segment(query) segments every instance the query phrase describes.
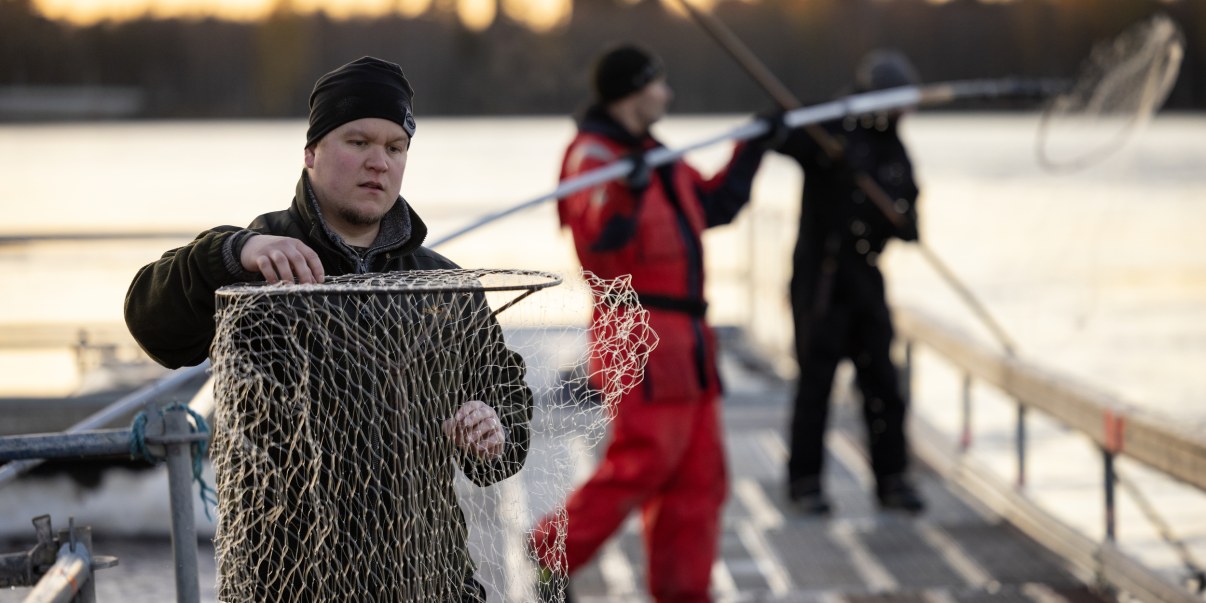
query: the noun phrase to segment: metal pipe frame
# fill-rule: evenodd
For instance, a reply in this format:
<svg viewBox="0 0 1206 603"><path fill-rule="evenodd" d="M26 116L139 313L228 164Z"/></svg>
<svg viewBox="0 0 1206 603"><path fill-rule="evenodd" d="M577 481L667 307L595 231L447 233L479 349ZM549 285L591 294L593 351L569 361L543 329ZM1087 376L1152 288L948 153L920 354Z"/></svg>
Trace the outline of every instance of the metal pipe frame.
<svg viewBox="0 0 1206 603"><path fill-rule="evenodd" d="M38 460L119 456L129 456L132 429L109 429L70 433L32 434L0 437L0 460ZM168 446L176 443L191 444L209 439L207 434L188 432L146 436L145 440L149 445Z"/></svg>
<svg viewBox="0 0 1206 603"><path fill-rule="evenodd" d="M185 441L177 441L166 446L172 530L172 544L174 557L177 603L200 603L199 579L197 573L197 543L192 496L192 443ZM164 413L163 422L165 435L187 434L191 432L187 411L182 408L173 408Z"/></svg>
<svg viewBox="0 0 1206 603"><path fill-rule="evenodd" d="M192 448L196 442L208 439L208 434L193 432L187 409L177 406L148 421L145 442L162 446L167 463L177 603L200 603L200 594L197 557L197 538L192 497L193 465ZM70 433L11 436L0 438L0 460L24 460L38 462L47 458L72 458L129 455L132 429L111 429ZM80 586L90 582L91 555L87 554L82 571L76 549L75 526L70 532L71 542L60 550L59 561L26 599L26 603L67 602L92 603L91 595L80 594ZM63 550L67 550L72 556L64 557ZM67 596L64 584L70 587Z"/></svg>
<svg viewBox="0 0 1206 603"><path fill-rule="evenodd" d="M178 370L116 401L112 404L67 429L63 433L78 433L103 427L134 409L144 406L162 395L175 390L189 380L204 373L210 366L209 359L196 366ZM11 461L0 468L0 486L10 482L42 462L42 459L28 459Z"/></svg>

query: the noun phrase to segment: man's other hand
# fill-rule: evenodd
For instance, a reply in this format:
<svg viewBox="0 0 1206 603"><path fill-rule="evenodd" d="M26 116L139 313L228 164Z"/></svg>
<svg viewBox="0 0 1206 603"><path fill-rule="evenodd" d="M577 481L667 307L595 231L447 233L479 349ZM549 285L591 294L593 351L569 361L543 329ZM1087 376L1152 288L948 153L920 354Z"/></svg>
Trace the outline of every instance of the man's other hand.
<svg viewBox="0 0 1206 603"><path fill-rule="evenodd" d="M324 273L322 265L316 252L296 238L271 235L255 235L247 240L240 253L240 261L244 269L262 274L269 284L282 283L312 284L324 282Z"/></svg>
<svg viewBox="0 0 1206 603"><path fill-rule="evenodd" d="M492 460L502 455L506 438L505 431L497 414L494 409L482 401L472 400L461 406L452 417L443 422L442 428L446 436L450 438L456 446L485 460Z"/></svg>

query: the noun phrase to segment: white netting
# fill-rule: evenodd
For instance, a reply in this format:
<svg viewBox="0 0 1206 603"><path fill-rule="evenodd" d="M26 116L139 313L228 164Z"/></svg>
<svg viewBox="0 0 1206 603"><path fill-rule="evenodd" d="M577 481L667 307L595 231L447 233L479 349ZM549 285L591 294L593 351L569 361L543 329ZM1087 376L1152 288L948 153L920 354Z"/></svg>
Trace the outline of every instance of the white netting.
<svg viewBox="0 0 1206 603"><path fill-rule="evenodd" d="M1039 161L1046 169L1059 170L1082 168L1097 162L1115 151L1161 107L1176 80L1184 53L1184 38L1176 24L1167 16L1158 14L1122 32L1113 40L1095 46L1081 68L1077 78L1070 88L1050 101L1041 118L1037 146Z"/></svg>
<svg viewBox="0 0 1206 603"><path fill-rule="evenodd" d="M537 518L559 507L611 418L617 398L638 382L655 338L627 280L605 281L589 276L565 280L547 273L506 270L441 270L338 277L320 285L248 285L218 291L217 331L212 350L216 403L213 457L219 500L216 544L221 602L330 601L532 601L535 574L527 548L527 532ZM468 400L482 400L496 410L509 436L501 456L487 460L454 444L442 425ZM591 346L586 328L593 309L596 316ZM486 587L480 599L470 577Z"/></svg>

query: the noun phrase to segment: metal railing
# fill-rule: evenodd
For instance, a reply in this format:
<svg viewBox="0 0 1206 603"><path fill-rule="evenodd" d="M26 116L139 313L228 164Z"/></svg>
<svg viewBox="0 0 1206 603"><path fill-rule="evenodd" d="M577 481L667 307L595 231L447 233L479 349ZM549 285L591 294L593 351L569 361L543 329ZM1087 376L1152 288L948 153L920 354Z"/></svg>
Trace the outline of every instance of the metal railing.
<svg viewBox="0 0 1206 603"><path fill-rule="evenodd" d="M167 464L177 603L198 603L200 599L197 556L197 542L191 484L196 477L195 447L208 440L209 434L190 423L190 409L179 404L160 409L155 401L203 373L209 367L207 362L195 367L179 370L122 398L61 433L21 435L0 437L0 461L10 461L0 468L0 487L47 459L134 456L134 450L143 449L148 460L164 460ZM0 586L35 586L25 602L75 601L90 603L95 600L92 590L91 570L104 566L91 556L90 530L84 530L85 547L77 547L78 538L74 526L56 555L47 558L49 518L44 516L34 519L40 542L30 552L0 556ZM124 429L97 429L141 406L146 420Z"/></svg>
<svg viewBox="0 0 1206 603"><path fill-rule="evenodd" d="M915 347L924 345L962 372L961 426L955 451L929 451L933 458L931 465L979 497L1000 503L999 511L1035 539L1110 587L1130 593L1145 601L1201 603L1203 599L1125 556L1115 542L1116 501L1115 490L1119 482L1114 461L1119 457L1131 458L1162 474L1206 492L1206 435L1141 413L1122 403L1117 397L985 345L915 309L898 309L894 315L897 337L904 350L902 385L910 395ZM1104 541L1097 542L1075 531L1039 507L1020 490L1026 484L1027 414L1034 410L1089 438L1103 459ZM1014 442L1016 457L1015 482L1011 488L995 482L983 468L969 466L973 461L965 454L971 446L972 381L987 382L1017 404ZM931 430L914 439L922 455L941 438L921 421L913 421L913 429Z"/></svg>

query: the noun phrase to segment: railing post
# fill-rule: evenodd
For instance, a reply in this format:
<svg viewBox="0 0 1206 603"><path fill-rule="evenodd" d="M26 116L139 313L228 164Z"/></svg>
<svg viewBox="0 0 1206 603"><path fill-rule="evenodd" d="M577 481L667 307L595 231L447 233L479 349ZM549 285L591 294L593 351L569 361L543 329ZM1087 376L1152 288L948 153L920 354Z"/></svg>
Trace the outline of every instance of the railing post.
<svg viewBox="0 0 1206 603"><path fill-rule="evenodd" d="M972 378L970 374L965 372L963 376L962 385L962 400L961 423L961 430L959 442L959 448L960 452L965 453L970 449L972 438L972 422L971 415L972 411L971 400Z"/></svg>
<svg viewBox="0 0 1206 603"><path fill-rule="evenodd" d="M1115 456L1108 448L1102 447L1104 474L1104 499L1105 539L1111 543L1115 541L1116 518L1115 509L1115 498L1116 474L1114 468Z"/></svg>
<svg viewBox="0 0 1206 603"><path fill-rule="evenodd" d="M1115 460L1117 455L1122 452L1124 444L1124 433L1125 421L1124 417L1116 414L1111 410L1105 410L1103 420L1104 443L1100 446L1103 457L1103 471L1105 537L1108 542L1114 542L1116 537L1116 499L1117 473L1115 469Z"/></svg>
<svg viewBox="0 0 1206 603"><path fill-rule="evenodd" d="M1017 468L1016 487L1019 489L1025 488L1026 483L1026 415L1027 409L1020 401L1014 400L1018 403L1017 411L1015 441L1017 458Z"/></svg>
<svg viewBox="0 0 1206 603"><path fill-rule="evenodd" d="M197 571L197 543L192 496L193 469L192 464L192 442L182 438L165 444L169 483L170 504L172 527L172 542L175 566L177 603L199 603L200 598ZM170 408L163 413L164 435L169 438L189 435L191 431L187 411L183 408Z"/></svg>

